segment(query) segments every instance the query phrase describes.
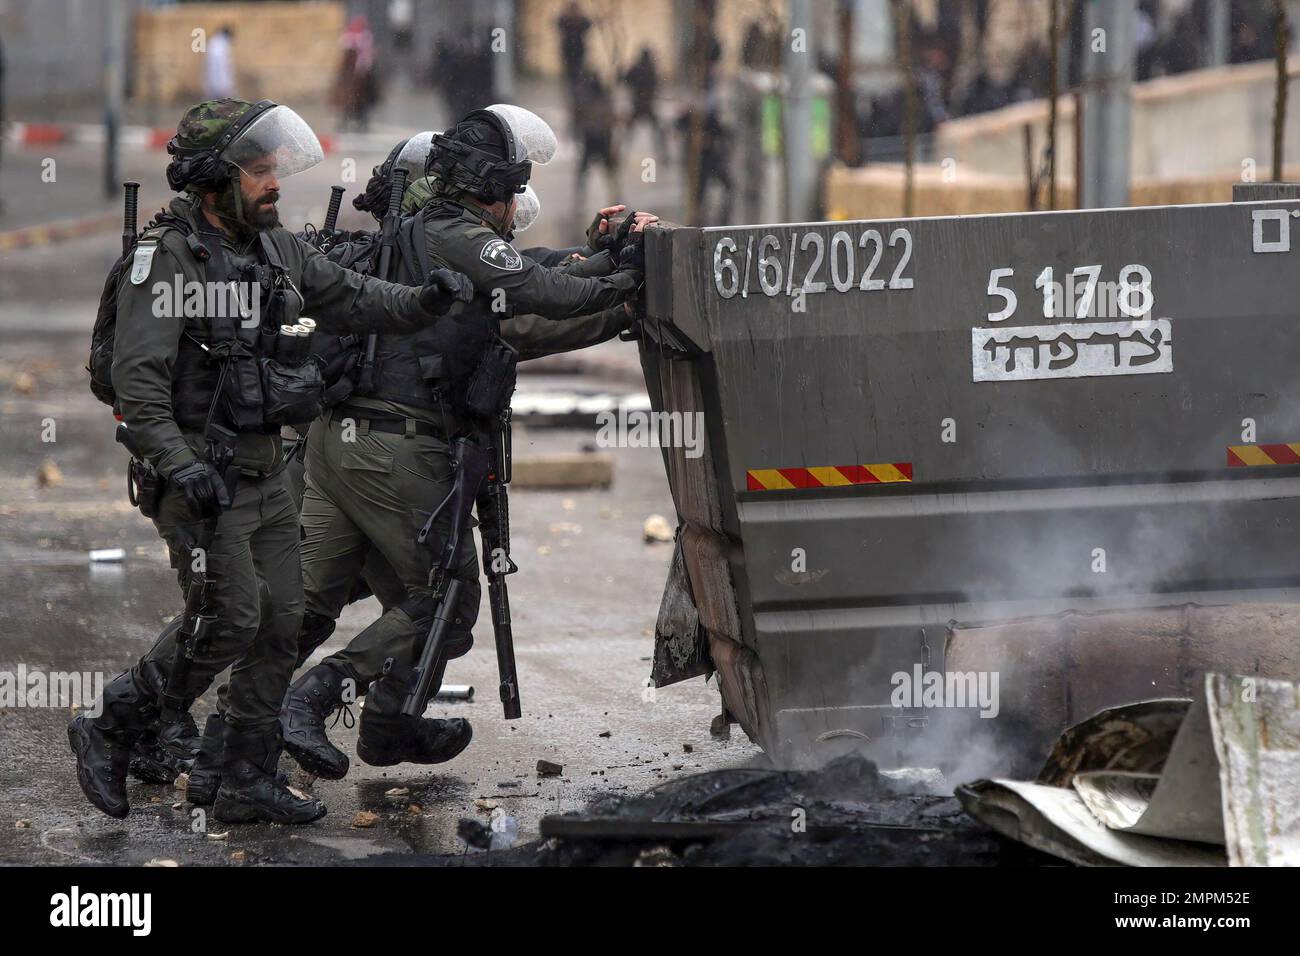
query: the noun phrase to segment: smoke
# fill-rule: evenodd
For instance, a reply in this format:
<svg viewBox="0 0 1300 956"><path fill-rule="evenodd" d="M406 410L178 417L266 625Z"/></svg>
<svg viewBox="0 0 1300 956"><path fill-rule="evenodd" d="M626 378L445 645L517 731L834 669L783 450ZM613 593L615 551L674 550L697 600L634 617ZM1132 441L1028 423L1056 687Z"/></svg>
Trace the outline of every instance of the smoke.
<svg viewBox="0 0 1300 956"><path fill-rule="evenodd" d="M1101 671L1078 672L1064 656L1053 670L1058 617L1066 611L1155 608L1182 601L1174 595L1274 583L1270 577L1286 569L1271 566L1262 542L1277 513L1259 511L1267 525L1244 520L1240 502L1260 486L1236 481L1189 481L1173 472L1140 474L1155 454L1095 447L1098 425L1081 423L1075 433L1021 411L996 423L998 431L1016 430L1015 448L1033 448L1033 459L1013 472L1029 477L1138 473L1142 480L970 492L962 496L916 494L916 517L937 514L948 534L937 548L932 536L891 561L923 560L912 575L917 591L910 604L905 594L894 620L930 621L925 627L890 623L871 625L850 636L828 630L789 646L797 661L780 660L773 710L801 709L801 726L780 731L790 743L788 762L810 768L847 752L860 752L884 766L939 767L952 785L991 775L1033 779L1063 726L1048 726L1043 715L1082 720L1089 701L1113 695L1160 696L1178 679L1161 656L1170 643L1166 635L1144 646L1141 615L1117 614L1112 633L1134 635L1131 659L1122 644L1106 642L1120 658L1098 662L1095 652L1079 653L1080 667L1128 668L1127 678L1107 686ZM1000 706L995 717L980 718L979 709L945 697L894 708L895 674L915 668L940 673L946 687L956 675L945 674L944 633L1022 619L1031 638L1040 619L1044 639L1029 662L1017 656L1028 644L985 645L977 665L999 675ZM1277 417L1276 438L1300 437L1300 412ZM1204 437L1226 469L1226 446L1234 437L1221 431ZM1202 451L1168 454L1178 463L1210 460ZM1005 443L988 460L1004 460L1013 449ZM936 603L935 592L952 597L952 603ZM1149 439L1168 447L1168 439L1147 433ZM1061 707L1042 707L1055 693ZM1129 427L1127 412L1112 427ZM865 578L873 572L869 565L857 569ZM1111 627L1108 619L1090 629Z"/></svg>

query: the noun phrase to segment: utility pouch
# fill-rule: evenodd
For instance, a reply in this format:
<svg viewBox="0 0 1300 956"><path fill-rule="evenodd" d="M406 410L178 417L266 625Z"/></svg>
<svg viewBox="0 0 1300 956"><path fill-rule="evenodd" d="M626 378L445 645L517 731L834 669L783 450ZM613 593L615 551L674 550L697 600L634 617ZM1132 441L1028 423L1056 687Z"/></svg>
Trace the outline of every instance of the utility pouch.
<svg viewBox="0 0 1300 956"><path fill-rule="evenodd" d="M128 464L128 499L133 506L137 507L145 518L155 518L159 513L161 500L165 487L165 480L144 462L133 457Z"/></svg>
<svg viewBox="0 0 1300 956"><path fill-rule="evenodd" d="M478 366L471 375L465 399L466 407L471 415L486 419L494 418L507 407L516 385L518 356L518 351L498 336L494 336L488 345Z"/></svg>
<svg viewBox="0 0 1300 956"><path fill-rule="evenodd" d="M226 421L235 432L255 432L260 430L264 423L263 403L264 399L258 361L246 350L241 348L235 350L228 360L222 397Z"/></svg>
<svg viewBox="0 0 1300 956"><path fill-rule="evenodd" d="M265 422L276 425L295 424L312 421L322 413L324 399L324 382L319 368L313 361L296 366L286 366L271 358L263 358L259 360Z"/></svg>

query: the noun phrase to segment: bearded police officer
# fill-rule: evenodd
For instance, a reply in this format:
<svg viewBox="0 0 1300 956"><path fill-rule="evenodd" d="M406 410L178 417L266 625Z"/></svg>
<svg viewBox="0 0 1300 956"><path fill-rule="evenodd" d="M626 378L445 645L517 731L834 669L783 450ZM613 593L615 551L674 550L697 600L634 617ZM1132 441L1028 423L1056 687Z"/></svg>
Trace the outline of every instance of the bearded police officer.
<svg viewBox="0 0 1300 956"><path fill-rule="evenodd" d="M130 747L162 713L183 712L221 670L233 665L224 723L223 783L213 812L220 821L310 822L326 812L318 800L297 798L276 780L280 708L294 666L302 603L297 510L285 485L280 423L302 419L319 400L320 372L296 367L276 345L278 330L309 314L323 329L406 332L449 320L436 318L473 293L464 276L440 270L419 288L390 284L340 268L280 227L276 206L280 179L316 165L323 157L319 141L296 112L273 103L226 99L202 103L185 114L169 147L168 183L181 193L145 232L118 287L110 380L134 451L163 482L148 511L168 546L184 589L199 573L212 584L198 611L210 621L206 638L180 653L166 633L136 665L105 687L100 716L78 716L68 727L80 785L91 803L110 816L124 817L129 809L125 786ZM193 284L207 290L205 306L180 312L159 307L165 289ZM234 292L239 308L222 308L219 292Z"/></svg>
<svg viewBox="0 0 1300 956"><path fill-rule="evenodd" d="M446 496L453 478L448 442L474 428L464 406L465 385L496 334L522 347L523 357L599 342L628 321L622 309L641 285L640 227L654 217L642 216L626 251L608 248L585 258L571 250L515 250L508 239L534 162L548 161L557 145L549 126L529 110L503 105L473 112L444 136L435 136L426 179L417 183L410 259L483 276L484 285L457 321L467 323L461 335L435 330L404 337L380 336L374 353L373 389L349 398L312 427L308 447L303 556L307 600L303 644L311 647L329 634L370 546L377 549L407 585L405 596L341 650L307 672L291 688L284 716L286 750L311 772L334 779L345 775L349 760L326 737L324 718L339 706L350 681L358 694L369 693L361 718L358 756L370 765L443 762L463 750L473 733L467 721L410 717L399 712L434 611L429 570L443 542L436 534L423 545L416 538L433 508ZM463 583L445 654L437 664L432 686L435 692L447 660L468 652L480 597L476 552L468 534L460 540L453 572Z"/></svg>

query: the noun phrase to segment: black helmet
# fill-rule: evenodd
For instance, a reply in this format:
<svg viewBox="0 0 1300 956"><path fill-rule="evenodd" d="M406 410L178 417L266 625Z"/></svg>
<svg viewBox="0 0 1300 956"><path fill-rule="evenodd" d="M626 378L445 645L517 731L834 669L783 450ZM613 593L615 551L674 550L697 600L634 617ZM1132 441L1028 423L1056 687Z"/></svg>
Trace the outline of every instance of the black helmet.
<svg viewBox="0 0 1300 956"><path fill-rule="evenodd" d="M433 145L426 168L426 174L436 176L449 189L468 193L485 202L508 201L513 195L522 192L529 180L533 162L544 164L553 157L557 146L555 135L547 123L529 110L506 104L497 104L468 114L450 130L433 137Z"/></svg>

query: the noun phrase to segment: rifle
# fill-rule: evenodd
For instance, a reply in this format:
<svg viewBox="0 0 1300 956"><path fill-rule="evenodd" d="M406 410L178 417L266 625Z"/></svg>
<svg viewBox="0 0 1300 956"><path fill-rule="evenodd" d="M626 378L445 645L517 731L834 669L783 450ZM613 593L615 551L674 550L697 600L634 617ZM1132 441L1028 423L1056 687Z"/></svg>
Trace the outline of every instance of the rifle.
<svg viewBox="0 0 1300 956"><path fill-rule="evenodd" d="M521 708L506 577L519 569L510 556L508 485L511 479L511 409L508 404L496 420L491 430L490 469L477 495L477 503L485 573L487 577L500 683L500 693L505 720L518 719L521 715Z"/></svg>
<svg viewBox="0 0 1300 956"><path fill-rule="evenodd" d="M449 507L450 524L437 561L429 572L435 610L432 622L417 664L415 684L403 702L402 713L415 718L422 715L430 693L433 678L441 662L447 633L453 620L463 582L452 574L460 543L481 486L490 469L491 456L472 438L459 437L452 442L450 450L454 475L451 490L432 513L417 536L418 542L422 544L427 540L439 515Z"/></svg>
<svg viewBox="0 0 1300 956"><path fill-rule="evenodd" d="M138 194L140 183L133 181L127 181L123 183L125 192L124 199L124 226L122 236L122 252L123 256L132 251L137 241L138 217Z"/></svg>
<svg viewBox="0 0 1300 956"><path fill-rule="evenodd" d="M393 169L387 209L382 222L378 264L375 275L380 279L391 280L391 267L400 221L400 208L409 172L406 168ZM365 354L360 369L356 390L358 395L366 395L373 389L374 369L374 359L377 343L377 334L371 333L367 338Z"/></svg>

